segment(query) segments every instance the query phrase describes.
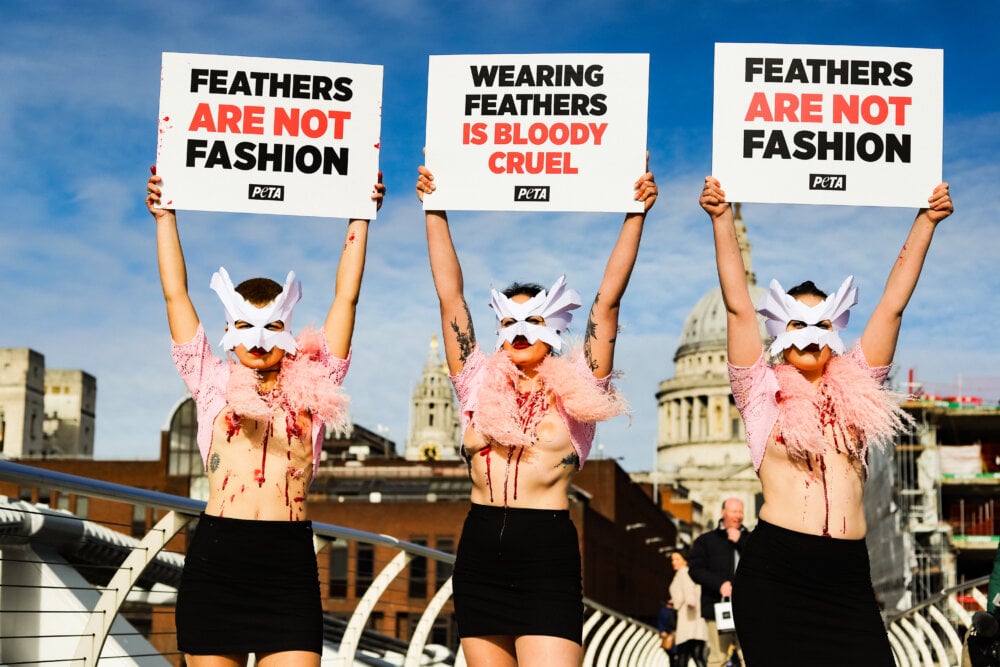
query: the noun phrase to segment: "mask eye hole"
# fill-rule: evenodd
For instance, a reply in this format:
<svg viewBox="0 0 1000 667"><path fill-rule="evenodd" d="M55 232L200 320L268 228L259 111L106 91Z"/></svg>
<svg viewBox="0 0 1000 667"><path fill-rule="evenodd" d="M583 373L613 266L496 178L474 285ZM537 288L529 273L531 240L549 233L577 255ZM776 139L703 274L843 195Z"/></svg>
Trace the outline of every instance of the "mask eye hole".
<svg viewBox="0 0 1000 667"><path fill-rule="evenodd" d="M816 327L825 330L832 330L832 322L829 320L825 320L815 324Z"/></svg>
<svg viewBox="0 0 1000 667"><path fill-rule="evenodd" d="M544 326L545 322L541 316L529 316L525 321L530 324L541 326Z"/></svg>
<svg viewBox="0 0 1000 667"><path fill-rule="evenodd" d="M787 327L790 330L804 329L807 325L804 321L800 320L789 320Z"/></svg>
<svg viewBox="0 0 1000 667"><path fill-rule="evenodd" d="M285 327L283 321L278 320L278 321L271 322L266 325L265 328L270 331L277 332L283 331Z"/></svg>
<svg viewBox="0 0 1000 667"><path fill-rule="evenodd" d="M248 322L242 320L238 320L234 322L234 327L237 329L247 329L252 328L252 324Z"/></svg>
<svg viewBox="0 0 1000 667"><path fill-rule="evenodd" d="M504 318L500 324L501 328L507 328L514 325L518 321L513 318Z"/></svg>

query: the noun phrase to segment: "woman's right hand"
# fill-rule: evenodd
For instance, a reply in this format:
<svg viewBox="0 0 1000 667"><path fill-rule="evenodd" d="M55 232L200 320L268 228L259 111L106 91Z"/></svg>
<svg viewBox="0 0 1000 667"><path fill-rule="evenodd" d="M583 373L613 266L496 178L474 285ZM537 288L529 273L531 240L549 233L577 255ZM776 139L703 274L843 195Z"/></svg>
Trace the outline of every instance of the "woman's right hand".
<svg viewBox="0 0 1000 667"><path fill-rule="evenodd" d="M434 178L430 171L424 166L422 165L418 167L419 175L416 184L417 197L422 202L425 194L430 194L437 188L433 182Z"/></svg>
<svg viewBox="0 0 1000 667"><path fill-rule="evenodd" d="M161 190L159 186L163 179L155 174L155 167L151 167L152 174L147 182L147 195L145 201L149 211L157 221L169 215L173 214L173 210L159 207L161 203Z"/></svg>
<svg viewBox="0 0 1000 667"><path fill-rule="evenodd" d="M713 220L721 216L728 210L730 205L725 198L725 193L717 179L711 176L706 176L705 183L699 201L700 205Z"/></svg>

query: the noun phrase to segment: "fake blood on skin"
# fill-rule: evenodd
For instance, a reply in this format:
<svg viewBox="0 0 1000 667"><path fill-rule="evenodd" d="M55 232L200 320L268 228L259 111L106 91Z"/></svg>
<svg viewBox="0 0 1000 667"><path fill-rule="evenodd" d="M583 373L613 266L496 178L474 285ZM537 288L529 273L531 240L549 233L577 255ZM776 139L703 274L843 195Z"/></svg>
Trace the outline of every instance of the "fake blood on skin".
<svg viewBox="0 0 1000 667"><path fill-rule="evenodd" d="M548 410L547 391L542 388L534 391L519 393L517 397L518 423L524 434L533 433L541 419ZM503 488L503 503L507 506L510 465L516 449L517 455L514 464L514 484L512 497L516 502L518 486L520 462L524 452L524 447L509 446L506 461L506 469ZM481 450L480 455L486 457L486 480L490 495L490 502L494 501L491 470L490 446L488 445Z"/></svg>

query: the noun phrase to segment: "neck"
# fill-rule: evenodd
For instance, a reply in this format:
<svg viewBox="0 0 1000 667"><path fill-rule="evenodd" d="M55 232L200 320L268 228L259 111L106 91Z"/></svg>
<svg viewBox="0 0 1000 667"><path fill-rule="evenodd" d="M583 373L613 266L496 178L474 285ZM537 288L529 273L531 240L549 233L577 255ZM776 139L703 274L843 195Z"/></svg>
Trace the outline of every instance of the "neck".
<svg viewBox="0 0 1000 667"><path fill-rule="evenodd" d="M257 371L258 383L258 389L263 393L271 391L277 383L280 370L280 365L279 368Z"/></svg>
<svg viewBox="0 0 1000 667"><path fill-rule="evenodd" d="M799 373L809 382L814 385L820 384L825 366L818 369L798 369Z"/></svg>

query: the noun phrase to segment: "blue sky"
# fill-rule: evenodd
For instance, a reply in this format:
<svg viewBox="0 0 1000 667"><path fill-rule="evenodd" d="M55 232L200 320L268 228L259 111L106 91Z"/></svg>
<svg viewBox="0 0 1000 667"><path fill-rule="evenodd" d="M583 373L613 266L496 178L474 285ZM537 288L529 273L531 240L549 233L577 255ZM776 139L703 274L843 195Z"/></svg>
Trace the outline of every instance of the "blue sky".
<svg viewBox="0 0 1000 667"><path fill-rule="evenodd" d="M955 6L942 2L671 2L402 2L80 2L0 2L0 276L6 316L0 347L30 347L44 354L49 368L82 368L98 378L97 458L156 458L161 428L184 390L170 362L166 319L156 270L153 222L143 206L144 182L155 157L161 51L173 51L370 63L384 65L381 165L390 194L371 231L368 264L358 316L353 364L347 383L354 421L374 430L381 425L402 451L408 431L409 399L440 321L427 263L421 210L412 190L424 135L428 54L567 52L650 52L649 150L662 194L647 222L641 254L623 309L617 364L626 374L620 383L635 415L600 427L597 443L631 471L650 468L656 436L657 382L674 375L673 356L686 313L716 283L708 219L696 204L702 180L711 168L712 67L714 42L774 42L944 48L944 167L958 210L938 232L923 277L905 317L896 359L901 376L911 367L932 391L1000 397L1000 354L995 338L1000 248L1000 104L995 84L1000 4L983 0ZM845 339L857 338L915 213L910 209L755 205L743 207L759 282L775 277L787 286L808 279L833 290L848 273L855 273L862 297ZM224 314L207 282L221 264L237 279L262 274L280 279L293 268L305 286L295 324L323 322L345 224L341 220L180 212L180 222L193 300L213 340L221 336ZM621 219L616 215L455 213L451 223L466 273L466 290L481 343L493 344L493 321L488 306L488 287L521 278L549 284L561 273L590 301Z"/></svg>

